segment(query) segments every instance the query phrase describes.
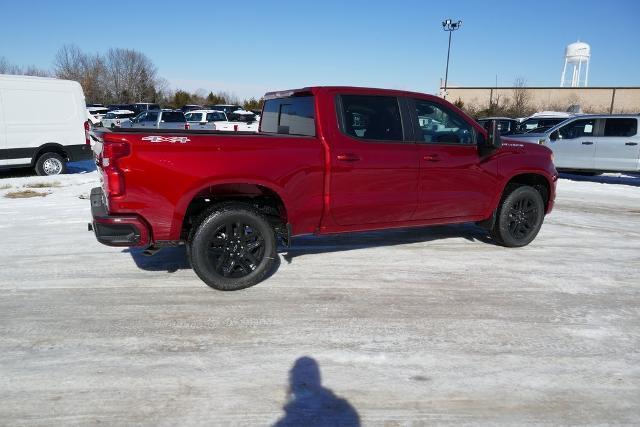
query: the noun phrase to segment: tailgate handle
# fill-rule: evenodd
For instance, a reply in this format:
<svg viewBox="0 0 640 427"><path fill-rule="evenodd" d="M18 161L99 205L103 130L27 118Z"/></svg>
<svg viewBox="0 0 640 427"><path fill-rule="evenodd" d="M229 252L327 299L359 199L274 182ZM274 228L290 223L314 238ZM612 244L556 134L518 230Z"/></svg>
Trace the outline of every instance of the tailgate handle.
<svg viewBox="0 0 640 427"><path fill-rule="evenodd" d="M635 146L639 144L635 142L634 142L628 142L624 144L627 146Z"/></svg>
<svg viewBox="0 0 640 427"><path fill-rule="evenodd" d="M584 141L583 143L582 141L582 145L593 145L593 142L588 141Z"/></svg>
<svg viewBox="0 0 640 427"><path fill-rule="evenodd" d="M351 153L344 153L346 154L341 154L337 155L337 160L342 161L352 162L361 160L360 159L360 157L355 154Z"/></svg>

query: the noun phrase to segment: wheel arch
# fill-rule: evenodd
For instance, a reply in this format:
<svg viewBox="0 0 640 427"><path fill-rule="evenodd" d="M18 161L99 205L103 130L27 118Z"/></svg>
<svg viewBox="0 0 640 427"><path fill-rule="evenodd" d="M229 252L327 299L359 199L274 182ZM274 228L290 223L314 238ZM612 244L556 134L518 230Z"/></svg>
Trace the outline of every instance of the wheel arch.
<svg viewBox="0 0 640 427"><path fill-rule="evenodd" d="M61 155L64 159L68 161L69 156L65 149L63 145L53 142L49 142L39 146L36 150L31 160L31 165L34 166L42 155L46 153L55 153Z"/></svg>
<svg viewBox="0 0 640 427"><path fill-rule="evenodd" d="M551 198L553 185L550 179L545 175L539 172L522 172L512 176L505 184L501 192L499 202L505 197L509 190L511 188L522 185L527 185L533 187L541 194L545 208L545 212L547 212Z"/></svg>
<svg viewBox="0 0 640 427"><path fill-rule="evenodd" d="M288 220L287 203L282 191L267 183L248 180L228 180L211 182L197 186L182 197L176 206L172 235L178 234L182 238L188 234L196 219L204 212L219 203L234 201L250 204L270 219L274 226L285 225Z"/></svg>

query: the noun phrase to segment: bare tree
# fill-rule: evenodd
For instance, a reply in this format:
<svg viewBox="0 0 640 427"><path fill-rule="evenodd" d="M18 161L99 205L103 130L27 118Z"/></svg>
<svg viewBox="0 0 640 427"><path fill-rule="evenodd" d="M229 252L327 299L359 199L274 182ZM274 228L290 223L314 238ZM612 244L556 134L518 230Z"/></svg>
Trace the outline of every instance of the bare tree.
<svg viewBox="0 0 640 427"><path fill-rule="evenodd" d="M65 45L59 49L54 59L54 69L56 77L63 79L78 81L82 87L87 101L92 102L96 102L104 99L106 92L103 85L105 69L104 65L104 61L100 55L91 55L83 53L76 45Z"/></svg>
<svg viewBox="0 0 640 427"><path fill-rule="evenodd" d="M526 87L527 85L526 81L523 77L519 77L514 81L513 94L513 99L511 105L511 114L515 117L522 117L528 115L531 111L531 107L530 103L531 101L531 95Z"/></svg>
<svg viewBox="0 0 640 427"><path fill-rule="evenodd" d="M106 71L105 75L107 87L109 88L111 98L126 102L148 101L153 100L156 96L157 70L155 66L147 56L135 50L117 48L115 49L109 49L105 57L105 65Z"/></svg>
<svg viewBox="0 0 640 427"><path fill-rule="evenodd" d="M41 69L33 65L28 66L24 68L11 63L4 57L0 57L0 74L27 75L34 76L47 77L51 75L47 70Z"/></svg>

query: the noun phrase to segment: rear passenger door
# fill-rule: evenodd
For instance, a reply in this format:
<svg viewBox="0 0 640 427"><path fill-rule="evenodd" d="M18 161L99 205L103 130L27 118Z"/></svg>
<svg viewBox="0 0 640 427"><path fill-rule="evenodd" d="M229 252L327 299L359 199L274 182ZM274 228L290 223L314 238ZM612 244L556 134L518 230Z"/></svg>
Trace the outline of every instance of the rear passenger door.
<svg viewBox="0 0 640 427"><path fill-rule="evenodd" d="M638 162L640 155L640 137L638 134L638 119L633 117L620 117L618 118L608 118L604 120L602 136L598 137L595 155L595 168L599 170L622 171L634 171L638 170Z"/></svg>
<svg viewBox="0 0 640 427"><path fill-rule="evenodd" d="M406 100L393 96L379 96L352 94L337 95L336 104L339 126L331 141L332 149L330 161L331 178L330 183L330 208L332 217L337 224L345 226L378 223L390 223L410 220L417 206L417 184L419 168L417 148L413 140Z"/></svg>
<svg viewBox="0 0 640 427"><path fill-rule="evenodd" d="M557 139L550 139L549 146L554 153L554 162L556 167L560 169L579 169L590 170L594 168L594 161L596 138L595 139L596 123L596 118L590 118L588 119L577 119L563 126L557 130Z"/></svg>

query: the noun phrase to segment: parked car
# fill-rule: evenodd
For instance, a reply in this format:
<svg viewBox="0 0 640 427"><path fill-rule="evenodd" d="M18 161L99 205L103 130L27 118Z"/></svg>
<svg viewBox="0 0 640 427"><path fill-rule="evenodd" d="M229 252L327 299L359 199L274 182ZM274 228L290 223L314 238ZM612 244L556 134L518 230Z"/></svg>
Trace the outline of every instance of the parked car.
<svg viewBox="0 0 640 427"><path fill-rule="evenodd" d="M484 127L490 122L494 120L498 122L499 128L501 135L510 135L516 132L517 127L521 123L516 119L505 117L487 117L485 118L481 118L477 120L480 125Z"/></svg>
<svg viewBox="0 0 640 427"><path fill-rule="evenodd" d="M96 126L102 126L102 120L106 114L109 110L105 107L100 107L92 106L87 108L88 118L91 125Z"/></svg>
<svg viewBox="0 0 640 427"><path fill-rule="evenodd" d="M236 290L259 283L272 269L277 258L276 246L279 240L288 245L293 236L312 233L324 234L478 221L497 243L510 247L526 246L533 240L554 203L557 176L550 149L541 145L514 143L500 137L497 123L493 121L489 132L455 106L436 96L396 90L340 87L315 87L267 94L259 133L206 133L172 130L99 132L102 141L95 145L103 186L91 190L92 227L98 240L106 245L143 247L149 255L164 247L184 245L195 273L208 285L220 290ZM426 117L442 126L422 126L416 117Z"/></svg>
<svg viewBox="0 0 640 427"><path fill-rule="evenodd" d="M190 111L185 114L185 117L190 126L190 129L195 130L222 130L217 127L223 123L228 123L227 115L223 111L211 110L198 110Z"/></svg>
<svg viewBox="0 0 640 427"><path fill-rule="evenodd" d="M576 115L573 113L563 112L544 111L535 114L523 120L517 127L515 133L520 134L534 132L542 132Z"/></svg>
<svg viewBox="0 0 640 427"><path fill-rule="evenodd" d="M244 132L257 132L259 127L259 121L256 116L251 112L240 110L233 113L226 113L222 111L212 110L195 110L184 114L190 125L190 129Z"/></svg>
<svg viewBox="0 0 640 427"><path fill-rule="evenodd" d="M240 110L242 110L242 107L238 105L232 104L215 104L217 105L213 105L206 107L209 109L213 110L222 111L226 113L234 112Z"/></svg>
<svg viewBox="0 0 640 427"><path fill-rule="evenodd" d="M159 111L150 111L144 112L133 118L128 122L122 124L122 128L174 129L189 129L189 126L182 111L176 110L163 110Z"/></svg>
<svg viewBox="0 0 640 427"><path fill-rule="evenodd" d="M89 134L90 126L83 92L80 84L74 81L38 77L8 75L0 75L0 168L33 167L38 175L54 175L66 172L66 162L93 158Z"/></svg>
<svg viewBox="0 0 640 427"><path fill-rule="evenodd" d="M136 116L136 113L130 110L115 110L107 113L102 120L102 126L112 129L121 127L125 123L129 122L133 118Z"/></svg>
<svg viewBox="0 0 640 427"><path fill-rule="evenodd" d="M122 104L113 104L108 106L109 111L118 110L128 110L133 111L136 115L146 111L157 111L161 109L159 104L155 103L150 103L138 102L140 103Z"/></svg>
<svg viewBox="0 0 640 427"><path fill-rule="evenodd" d="M555 166L560 170L570 170L588 172L617 172L640 171L640 136L638 132L639 115L581 115L568 119L544 132L515 135L511 135L514 140L523 141L545 145L553 150Z"/></svg>

